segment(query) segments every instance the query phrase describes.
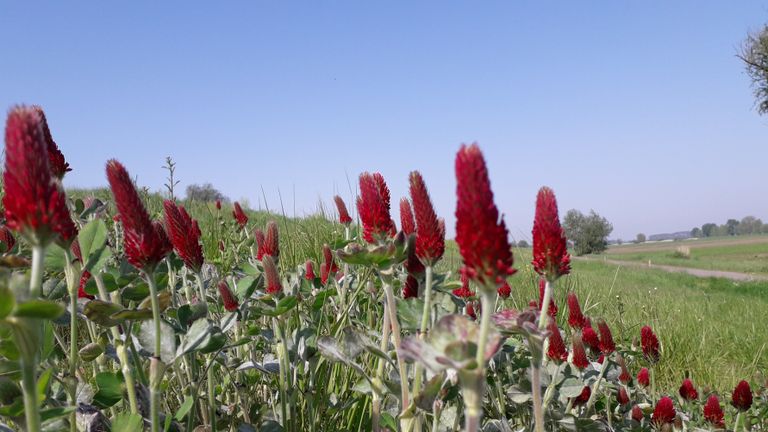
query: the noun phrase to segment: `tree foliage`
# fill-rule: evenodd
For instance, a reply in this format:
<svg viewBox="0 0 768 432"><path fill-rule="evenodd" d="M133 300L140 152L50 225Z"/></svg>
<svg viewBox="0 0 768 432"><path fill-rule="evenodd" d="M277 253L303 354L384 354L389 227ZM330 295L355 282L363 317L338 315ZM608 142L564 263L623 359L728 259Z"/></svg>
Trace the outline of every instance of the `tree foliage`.
<svg viewBox="0 0 768 432"><path fill-rule="evenodd" d="M576 209L571 209L566 214L563 223L567 238L573 243L574 251L575 255L582 255L603 252L607 247L607 238L613 230L612 224L593 210L587 215L585 215Z"/></svg>
<svg viewBox="0 0 768 432"><path fill-rule="evenodd" d="M748 35L738 56L744 62L747 74L751 79L758 112L762 114L768 113L768 26L765 26L762 30Z"/></svg>
<svg viewBox="0 0 768 432"><path fill-rule="evenodd" d="M225 201L225 202L230 200L219 191L210 183L206 183L204 184L190 184L186 189L186 198L190 200L206 202L212 202L218 200Z"/></svg>
<svg viewBox="0 0 768 432"><path fill-rule="evenodd" d="M642 233L638 233L636 237L636 243L644 243L646 240L646 235Z"/></svg>

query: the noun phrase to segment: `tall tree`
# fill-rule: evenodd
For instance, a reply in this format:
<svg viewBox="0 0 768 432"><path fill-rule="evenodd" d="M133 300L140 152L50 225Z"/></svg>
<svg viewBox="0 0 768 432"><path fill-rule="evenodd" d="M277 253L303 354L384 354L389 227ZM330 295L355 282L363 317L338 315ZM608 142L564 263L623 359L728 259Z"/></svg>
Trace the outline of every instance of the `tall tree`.
<svg viewBox="0 0 768 432"><path fill-rule="evenodd" d="M573 243L574 251L575 255L582 255L603 252L607 247L607 238L613 230L612 224L593 210L591 210L589 215L585 215L578 210L572 209L566 213L563 223L567 238Z"/></svg>
<svg viewBox="0 0 768 432"><path fill-rule="evenodd" d="M757 109L760 114L764 114L768 113L768 25L759 31L748 35L742 47L741 51L738 55L745 64L746 71L751 80L754 93L756 100Z"/></svg>

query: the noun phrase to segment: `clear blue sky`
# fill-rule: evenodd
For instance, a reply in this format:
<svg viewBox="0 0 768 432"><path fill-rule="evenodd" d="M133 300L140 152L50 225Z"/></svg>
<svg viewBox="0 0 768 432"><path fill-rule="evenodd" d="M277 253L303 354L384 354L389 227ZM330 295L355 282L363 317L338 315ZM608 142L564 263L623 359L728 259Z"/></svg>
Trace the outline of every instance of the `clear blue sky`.
<svg viewBox="0 0 768 432"><path fill-rule="evenodd" d="M283 2L18 2L0 4L0 108L19 103L39 103L46 109L54 136L74 169L65 180L69 186L104 186L104 162L113 156L125 163L141 184L160 190L165 172L160 168L166 155L174 156L182 185L209 181L233 199L245 199L258 208L263 187L270 207L277 208L280 189L287 213L307 214L339 192L348 202L359 171L382 171L393 192L393 204L407 192L407 172L419 168L452 235L455 211L453 160L460 143L478 141L488 161L497 201L515 238L529 238L536 191L542 184L553 187L562 208L594 209L615 224L614 237L633 238L635 234L680 230L750 214L768 220L766 177L768 118L756 114L748 80L735 54L746 34L768 21L768 2L749 1L537 2L353 2L331 1Z"/></svg>

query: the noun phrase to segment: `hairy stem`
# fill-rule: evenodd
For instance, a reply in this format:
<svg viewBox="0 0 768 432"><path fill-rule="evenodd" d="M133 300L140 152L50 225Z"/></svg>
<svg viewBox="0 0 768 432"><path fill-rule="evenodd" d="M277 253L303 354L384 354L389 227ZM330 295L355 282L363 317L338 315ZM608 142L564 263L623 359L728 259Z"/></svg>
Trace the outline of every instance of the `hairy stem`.
<svg viewBox="0 0 768 432"><path fill-rule="evenodd" d="M157 288L152 271L146 271L145 276L149 286L154 328L155 332L154 351L154 355L151 360L150 369L150 398L151 428L152 432L160 432L160 425L159 412L161 400L161 383L164 370L164 366L160 358L161 350L161 331L160 308Z"/></svg>
<svg viewBox="0 0 768 432"><path fill-rule="evenodd" d="M30 280L30 293L33 298L42 296L42 281L44 269L45 246L36 245L32 247L31 279Z"/></svg>
<svg viewBox="0 0 768 432"><path fill-rule="evenodd" d="M372 404L372 430L375 432L380 432L380 423L382 396L378 390L378 388L382 386L383 377L386 364L383 359L379 359L379 361L374 381L377 388L374 390ZM386 352L390 331L390 315L386 312L387 306L385 303L382 331L382 336L380 344L380 348L382 352Z"/></svg>
<svg viewBox="0 0 768 432"><path fill-rule="evenodd" d="M401 387L401 392L402 412L409 406L410 395L409 394L408 377L405 362L400 353L401 341L401 333L398 319L397 318L397 310L394 296L392 288L390 284L384 282L384 287L387 303L387 310L390 316L390 322L392 329L392 336L396 351L396 355L400 377Z"/></svg>
<svg viewBox="0 0 768 432"><path fill-rule="evenodd" d="M70 391L71 402L73 406L77 406L77 369L79 356L78 349L77 298L78 300L78 290L79 272L72 263L72 254L69 249L64 249L65 261L65 271L66 281L70 299L70 344L69 367L69 374L72 384ZM70 432L77 432L76 417L76 412L73 411L70 416Z"/></svg>
<svg viewBox="0 0 768 432"><path fill-rule="evenodd" d="M474 379L473 383L463 389L465 406L465 431L479 431L482 414L482 402L485 390L485 354L490 328L490 319L493 312L494 305L495 289L489 289L487 287L481 291L481 316L480 333L477 347L476 360L476 365L477 375Z"/></svg>
<svg viewBox="0 0 768 432"><path fill-rule="evenodd" d="M42 429L37 396L36 375L36 362L32 359L27 359L21 358L23 398L27 432L38 432Z"/></svg>

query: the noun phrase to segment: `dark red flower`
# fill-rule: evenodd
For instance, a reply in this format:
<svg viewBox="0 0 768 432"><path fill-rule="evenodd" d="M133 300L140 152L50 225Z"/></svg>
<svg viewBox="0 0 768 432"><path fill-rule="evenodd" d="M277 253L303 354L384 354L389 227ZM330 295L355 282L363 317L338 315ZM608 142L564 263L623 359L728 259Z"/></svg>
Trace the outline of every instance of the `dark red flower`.
<svg viewBox="0 0 768 432"><path fill-rule="evenodd" d="M363 227L363 236L366 241L370 243L375 243L395 235L395 226L390 215L390 195L389 190L381 174L377 173L372 174L365 172L359 176L360 192L357 202L358 213L360 217Z"/></svg>
<svg viewBox="0 0 768 432"><path fill-rule="evenodd" d="M238 202L235 202L233 208L233 217L240 229L244 229L247 224L249 219Z"/></svg>
<svg viewBox="0 0 768 432"><path fill-rule="evenodd" d="M49 167L48 154L40 114L33 108L21 106L12 109L8 115L5 132L5 170L3 174L5 193L2 200L8 227L20 233L33 245L47 246L58 235L71 236L65 242L73 240L71 234L76 231L66 204L64 192L53 178Z"/></svg>
<svg viewBox="0 0 768 432"><path fill-rule="evenodd" d="M660 357L660 345L657 337L649 326L644 326L641 330L641 344L644 357L649 361L653 363L657 362Z"/></svg>
<svg viewBox="0 0 768 432"><path fill-rule="evenodd" d="M637 376L637 383L644 387L648 387L650 384L649 371L647 368L643 367L639 372Z"/></svg>
<svg viewBox="0 0 768 432"><path fill-rule="evenodd" d="M578 406L586 404L589 400L591 395L591 389L589 386L585 386L579 396L575 397L573 405Z"/></svg>
<svg viewBox="0 0 768 432"><path fill-rule="evenodd" d="M461 274L461 281L462 285L461 288L454 289L451 294L461 298L470 298L475 296L475 293L470 289L469 284L469 279L463 271Z"/></svg>
<svg viewBox="0 0 768 432"><path fill-rule="evenodd" d="M152 223L128 173L121 163L115 160L110 160L107 164L107 176L124 229L125 243L125 251L128 262L138 269L150 271L173 249L161 224L157 223Z"/></svg>
<svg viewBox="0 0 768 432"><path fill-rule="evenodd" d="M477 312L479 312L481 308L480 307L480 303L475 301L470 301L468 302L467 302L465 307L466 311L466 315L470 317L474 320L478 319L477 318Z"/></svg>
<svg viewBox="0 0 768 432"><path fill-rule="evenodd" d="M572 346L573 356L572 361L573 365L580 369L585 369L589 365L589 361L587 357L585 349L581 336L578 332L574 332L572 336Z"/></svg>
<svg viewBox="0 0 768 432"><path fill-rule="evenodd" d="M666 396L660 399L657 404L652 415L652 420L655 425L660 426L666 423L671 423L675 420L676 413L672 399Z"/></svg>
<svg viewBox="0 0 768 432"><path fill-rule="evenodd" d="M92 299L96 298L92 295L89 295L85 290L86 285L91 277L91 273L86 270L84 270L81 275L80 282L79 280L78 295L77 293L78 298L83 298Z"/></svg>
<svg viewBox="0 0 768 432"><path fill-rule="evenodd" d="M628 395L625 387L621 386L618 393L617 398L618 403L623 406L629 403L629 397Z"/></svg>
<svg viewBox="0 0 768 432"><path fill-rule="evenodd" d="M35 109L40 117L43 134L48 154L48 161L51 174L58 179L62 179L67 172L71 171L70 165L66 161L64 156L53 139L47 121L44 111L40 106L33 106L33 109Z"/></svg>
<svg viewBox="0 0 768 432"><path fill-rule="evenodd" d="M507 298L511 295L511 287L507 281L504 281L502 285L501 284L497 290L498 295L502 298L506 299Z"/></svg>
<svg viewBox="0 0 768 432"><path fill-rule="evenodd" d="M253 233L257 249L257 260L261 260L265 254L265 250L266 238L264 232L260 229L256 228L258 229L254 229Z"/></svg>
<svg viewBox="0 0 768 432"><path fill-rule="evenodd" d="M315 275L313 262L311 260L307 260L305 264L305 279L309 281L313 281L314 280L316 276Z"/></svg>
<svg viewBox="0 0 768 432"><path fill-rule="evenodd" d="M334 201L336 205L339 216L339 222L345 225L349 225L353 221L348 211L345 203L342 198L338 195L334 196Z"/></svg>
<svg viewBox="0 0 768 432"><path fill-rule="evenodd" d="M269 294L276 294L282 292L283 289L281 283L278 271L274 261L271 256L265 255L262 261L267 286L266 291Z"/></svg>
<svg viewBox="0 0 768 432"><path fill-rule="evenodd" d="M634 405L632 409L631 414L632 419L638 422L642 421L644 417L644 414L642 410L638 405Z"/></svg>
<svg viewBox="0 0 768 432"><path fill-rule="evenodd" d="M545 279L539 279L539 292L540 296L538 305L540 311L543 310L543 305L546 283ZM548 307L547 314L551 317L556 317L558 310L553 298L550 298L549 306Z"/></svg>
<svg viewBox="0 0 768 432"><path fill-rule="evenodd" d="M679 389L679 393L682 398L689 401L698 399L698 393L690 379L686 378Z"/></svg>
<svg viewBox="0 0 768 432"><path fill-rule="evenodd" d="M456 157L455 168L457 183L456 238L464 264L463 271L467 272L469 277L476 280L483 286L497 288L505 277L514 273L513 259L506 226L494 203L487 168L482 154L476 143L469 146L462 145Z"/></svg>
<svg viewBox="0 0 768 432"><path fill-rule="evenodd" d="M537 194L535 218L533 228L533 266L536 271L550 281L554 281L561 276L570 273L570 257L568 253L565 234L560 224L556 199L553 191L547 187L542 187Z"/></svg>
<svg viewBox="0 0 768 432"><path fill-rule="evenodd" d="M581 329L585 327L586 319L582 313L578 299L574 292L570 292L567 296L567 303L569 311L568 324L573 328Z"/></svg>
<svg viewBox="0 0 768 432"><path fill-rule="evenodd" d="M228 284L225 280L221 280L218 285L218 289L225 309L230 312L236 311L239 307L238 299L236 297L232 292Z"/></svg>
<svg viewBox="0 0 768 432"><path fill-rule="evenodd" d="M737 384L732 394L732 405L741 411L745 411L749 410L751 406L753 401L753 397L749 383L743 380Z"/></svg>
<svg viewBox="0 0 768 432"><path fill-rule="evenodd" d="M725 428L724 419L724 413L721 407L718 397L715 395L711 395L708 399L703 409L704 417L706 420L716 427L721 428Z"/></svg>
<svg viewBox="0 0 768 432"><path fill-rule="evenodd" d="M413 298L418 297L418 287L419 283L417 278L413 275L409 274L406 279L403 289L402 294L404 299Z"/></svg>
<svg viewBox="0 0 768 432"><path fill-rule="evenodd" d="M217 199L215 203L216 208L217 210L221 210L222 206L221 201L220 199Z"/></svg>
<svg viewBox="0 0 768 432"><path fill-rule="evenodd" d="M204 259L200 239L201 233L197 224L189 215L183 206L179 206L171 200L165 200L164 205L165 225L168 236L176 252L185 264L189 268L195 272L199 272L202 266Z"/></svg>
<svg viewBox="0 0 768 432"><path fill-rule="evenodd" d="M335 261L333 253L329 246L325 244L322 251L323 255L327 268L328 272L332 274L338 272L339 269Z"/></svg>
<svg viewBox="0 0 768 432"><path fill-rule="evenodd" d="M279 237L278 226L275 221L268 221L266 229L266 235L263 248L263 253L272 257L276 262L279 257L280 252L279 247Z"/></svg>
<svg viewBox="0 0 768 432"><path fill-rule="evenodd" d="M400 208L401 230L406 236L412 234L416 232L416 226L413 214L410 203L407 198L401 198L400 203Z"/></svg>
<svg viewBox="0 0 768 432"><path fill-rule="evenodd" d="M16 241L10 229L5 225L0 225L0 245L2 245L2 252L6 253L12 250L16 243Z"/></svg>
<svg viewBox="0 0 768 432"><path fill-rule="evenodd" d="M585 324L582 330L582 339L587 346L595 352L600 351L599 343L599 339L597 334L587 318Z"/></svg>
<svg viewBox="0 0 768 432"><path fill-rule="evenodd" d="M219 240L218 245L220 251L223 252L225 251L225 244L223 240Z"/></svg>
<svg viewBox="0 0 768 432"><path fill-rule="evenodd" d="M566 361L568 357L568 353L565 347L560 331L555 322L556 321L549 319L548 329L551 334L549 337L549 342L547 354L548 357L558 363Z"/></svg>
<svg viewBox="0 0 768 432"><path fill-rule="evenodd" d="M417 170L410 173L410 193L415 216L417 237L416 242L416 252L418 256L425 265L433 265L442 258L445 250L445 228L444 223L438 218L436 214L425 184L421 175Z"/></svg>
<svg viewBox="0 0 768 432"><path fill-rule="evenodd" d="M626 366L626 363L623 357L624 356L618 355L618 363L620 367L621 371L621 372L618 378L622 383L627 384L631 381L631 376Z"/></svg>
<svg viewBox="0 0 768 432"><path fill-rule="evenodd" d="M602 353L607 356L614 352L616 348L610 329L607 324L604 320L600 319L598 322L598 328L600 335L600 341L599 346Z"/></svg>
<svg viewBox="0 0 768 432"><path fill-rule="evenodd" d="M421 262L416 254L416 248L408 246L410 247L407 250L407 258L405 263L405 267L409 274L416 276L423 274L425 270L424 264Z"/></svg>
<svg viewBox="0 0 768 432"><path fill-rule="evenodd" d="M324 262L320 266L321 282L324 286L326 284L330 276L330 273L328 269L328 264Z"/></svg>

